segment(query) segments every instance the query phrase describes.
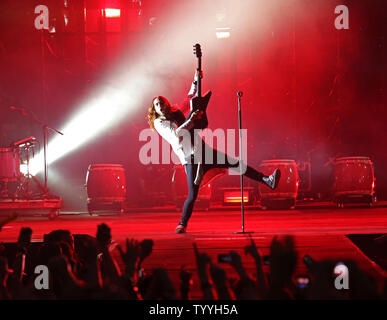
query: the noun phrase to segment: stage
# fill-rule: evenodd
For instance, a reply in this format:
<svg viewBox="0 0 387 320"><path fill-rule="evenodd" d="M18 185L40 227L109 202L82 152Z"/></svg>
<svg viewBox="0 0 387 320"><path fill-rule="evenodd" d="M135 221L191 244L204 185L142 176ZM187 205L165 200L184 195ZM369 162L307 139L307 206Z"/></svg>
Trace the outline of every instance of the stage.
<svg viewBox="0 0 387 320"><path fill-rule="evenodd" d="M194 281L191 293L191 299L202 299L197 276L193 243L197 244L199 251L207 253L213 261L224 268L229 278L237 277L236 273L228 263L218 263L218 254L227 253L231 250L235 250L241 255L244 266L252 276L255 272L254 260L244 253L244 247L250 243L249 234L234 234L242 229L240 207L229 208L221 207L211 208L207 211L194 211L186 234L175 234L174 230L179 220L180 213L170 207L160 208L132 209L120 214L99 213L91 216L86 212L62 211L56 219L50 220L45 214L39 215L36 211L30 214L24 212L17 220L5 225L0 233L0 242L15 242L22 227L32 227L32 242L39 242L43 240L44 235L55 229L68 229L73 235L86 234L95 236L98 224L105 223L111 228L113 240L119 244L123 244L126 238L143 239L150 239L154 241L153 253L145 261L143 265L145 272L150 272L153 268L162 267L167 269L177 291L180 283L179 274L182 266L192 272ZM298 265L295 275L305 274L306 268L301 259L307 254L317 261L326 259L355 261L362 270L366 271L377 280L378 286L382 288L387 275L385 254L374 259L367 246L355 245L367 242L358 241L364 238L369 242L375 240L373 247L386 248L386 239L381 238L387 233L387 202L378 202L372 207L361 205L352 205L340 210L329 202L311 202L297 205L294 210L262 210L256 207L245 209L245 231L250 232L262 257L269 255L270 244L274 236L293 235L298 258ZM264 264L264 271L267 275L270 266Z"/></svg>

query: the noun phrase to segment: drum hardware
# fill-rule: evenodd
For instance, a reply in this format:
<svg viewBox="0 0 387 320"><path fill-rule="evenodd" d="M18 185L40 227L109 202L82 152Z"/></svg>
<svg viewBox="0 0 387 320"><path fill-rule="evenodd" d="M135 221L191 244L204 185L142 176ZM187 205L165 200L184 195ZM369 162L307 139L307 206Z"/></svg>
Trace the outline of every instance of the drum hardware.
<svg viewBox="0 0 387 320"><path fill-rule="evenodd" d="M20 140L11 144L12 147L23 147L32 144L36 143L36 138L34 136L30 136L30 137Z"/></svg>
<svg viewBox="0 0 387 320"><path fill-rule="evenodd" d="M26 174L21 173L19 177L19 183L16 189L15 198L22 198L29 199L33 198L31 188L31 178L35 183L43 192L44 197L48 198L49 196L48 189L40 183L36 177L30 173L30 158L31 152L34 157L34 145L36 141L36 137L28 137L30 138L23 139L17 142L13 143L13 145L18 146L20 150L24 150L26 158L26 167L27 171Z"/></svg>
<svg viewBox="0 0 387 320"><path fill-rule="evenodd" d="M48 173L47 154L48 131L50 129L53 131L57 132L58 134L63 135L63 133L45 123L37 118L29 112L24 108L20 107L11 106L10 108L11 110L20 112L21 114L22 115L29 118L35 122L42 126L43 132L43 143L44 165L44 186L39 185L42 190L44 190L45 194L48 195L47 180ZM30 137L26 139L34 138L35 137Z"/></svg>
<svg viewBox="0 0 387 320"><path fill-rule="evenodd" d="M30 163L31 153L34 157L34 145L37 141L36 137L30 136L30 137L17 141L11 144L11 147L7 148L0 148L0 173L1 191L0 198L27 199L32 199L31 184L31 178L43 192L45 197L49 196L47 188L41 185L36 177L30 174ZM22 163L22 155L24 155L26 159L27 174L20 173L20 166ZM16 190L11 196L8 186L9 182L17 182Z"/></svg>

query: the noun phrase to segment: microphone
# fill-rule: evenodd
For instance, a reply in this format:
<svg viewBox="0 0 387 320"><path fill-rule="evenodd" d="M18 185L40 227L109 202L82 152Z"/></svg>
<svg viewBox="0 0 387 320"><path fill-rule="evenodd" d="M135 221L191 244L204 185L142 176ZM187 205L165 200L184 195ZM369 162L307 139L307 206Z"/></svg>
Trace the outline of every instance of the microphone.
<svg viewBox="0 0 387 320"><path fill-rule="evenodd" d="M238 90L237 95L238 97L242 97L243 96L243 92L239 91Z"/></svg>

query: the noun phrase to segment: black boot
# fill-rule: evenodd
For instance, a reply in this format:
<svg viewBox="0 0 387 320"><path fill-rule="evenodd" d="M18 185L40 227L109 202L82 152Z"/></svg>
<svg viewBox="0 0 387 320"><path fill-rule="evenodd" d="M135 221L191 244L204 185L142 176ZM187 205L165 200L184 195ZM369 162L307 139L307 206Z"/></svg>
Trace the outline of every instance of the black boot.
<svg viewBox="0 0 387 320"><path fill-rule="evenodd" d="M263 176L262 179L263 183L264 183L270 187L271 189L275 189L277 186L279 182L281 175L281 171L278 169L277 169L269 176Z"/></svg>
<svg viewBox="0 0 387 320"><path fill-rule="evenodd" d="M186 231L186 226L182 225L184 224L179 223L175 230L175 233L179 234L187 232Z"/></svg>

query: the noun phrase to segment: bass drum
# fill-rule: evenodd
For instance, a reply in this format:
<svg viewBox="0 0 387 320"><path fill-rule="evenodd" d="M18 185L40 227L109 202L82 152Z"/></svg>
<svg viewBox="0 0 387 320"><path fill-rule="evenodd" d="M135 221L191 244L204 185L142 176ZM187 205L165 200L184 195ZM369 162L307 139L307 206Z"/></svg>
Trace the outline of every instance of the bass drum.
<svg viewBox="0 0 387 320"><path fill-rule="evenodd" d="M295 208L296 201L298 193L299 179L296 162L294 160L284 159L274 159L272 160L266 160L262 161L259 167L259 171L266 175L272 174L275 169L280 169L281 173L281 177L276 189L274 190L263 184L259 183L259 189L261 197L261 206L265 209L268 207L285 207L293 209Z"/></svg>
<svg viewBox="0 0 387 320"><path fill-rule="evenodd" d="M14 148L0 148L0 181L17 181L20 175L20 160L19 155Z"/></svg>
<svg viewBox="0 0 387 320"><path fill-rule="evenodd" d="M89 165L86 177L87 198L88 210L90 214L98 210L110 210L123 212L126 201L126 182L125 171L122 165L118 164L94 164Z"/></svg>
<svg viewBox="0 0 387 320"><path fill-rule="evenodd" d="M364 202L372 204L374 195L374 173L373 164L369 157L362 157L344 157L336 158L333 171L334 175L334 201L338 207L343 207L345 202Z"/></svg>

